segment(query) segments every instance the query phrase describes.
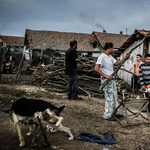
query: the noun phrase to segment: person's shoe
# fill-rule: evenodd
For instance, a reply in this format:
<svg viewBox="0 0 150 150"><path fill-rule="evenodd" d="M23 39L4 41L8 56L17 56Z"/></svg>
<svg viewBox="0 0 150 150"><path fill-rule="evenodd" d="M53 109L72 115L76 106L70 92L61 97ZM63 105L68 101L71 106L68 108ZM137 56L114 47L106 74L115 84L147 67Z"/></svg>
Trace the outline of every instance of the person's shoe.
<svg viewBox="0 0 150 150"><path fill-rule="evenodd" d="M116 114L118 115L114 115L115 117L119 119L120 118L124 117L124 115L120 114Z"/></svg>
<svg viewBox="0 0 150 150"><path fill-rule="evenodd" d="M112 121L118 121L113 117L111 117L105 120Z"/></svg>
<svg viewBox="0 0 150 150"><path fill-rule="evenodd" d="M140 98L139 94L136 98L136 99L140 99Z"/></svg>
<svg viewBox="0 0 150 150"><path fill-rule="evenodd" d="M80 97L76 96L78 97L74 97L71 99L76 100L82 100L82 97Z"/></svg>

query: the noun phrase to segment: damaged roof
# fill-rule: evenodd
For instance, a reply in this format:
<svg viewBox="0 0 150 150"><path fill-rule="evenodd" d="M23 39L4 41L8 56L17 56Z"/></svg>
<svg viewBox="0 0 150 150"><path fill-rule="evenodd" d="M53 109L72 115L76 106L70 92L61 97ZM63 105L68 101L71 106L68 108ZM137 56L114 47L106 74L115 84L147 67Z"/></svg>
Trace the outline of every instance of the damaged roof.
<svg viewBox="0 0 150 150"><path fill-rule="evenodd" d="M49 48L55 50L67 50L70 46L70 41L75 39L78 43L78 49L76 49L80 51L86 50L84 51L93 50L93 45L94 41L96 41L100 50L102 50L106 42L111 42L114 44L114 48L118 49L127 39L131 35L126 35L122 34L122 32L119 34L114 34L103 32L95 32L95 30L92 34L74 33L65 32L51 31L43 31L26 29L25 40L25 46L26 44L27 48L34 49L44 49Z"/></svg>
<svg viewBox="0 0 150 150"><path fill-rule="evenodd" d="M147 35L149 31L150 32L150 30L148 31L149 30L143 30L145 29L141 30L135 29L134 33L128 38L118 50L119 51L117 51L112 55L115 57L119 57L121 54L122 53L136 41L143 38L145 35L146 37L146 33ZM150 35L149 36L150 38Z"/></svg>
<svg viewBox="0 0 150 150"><path fill-rule="evenodd" d="M42 31L26 29L25 40L25 46L26 44L27 48L34 49L42 49L44 50L48 48L55 50L67 50L70 46L70 41L72 40L76 40L78 43L78 50L93 50L92 43L95 39L94 35L90 34L76 33L60 32L54 31Z"/></svg>
<svg viewBox="0 0 150 150"><path fill-rule="evenodd" d="M106 33L106 31L100 32L95 32L95 31L91 34L94 34L97 39L99 42L102 48L103 48L106 42L110 42L114 44L114 48L116 49L120 48L120 47L130 36L131 35L126 35L121 32L119 33L121 34L118 34Z"/></svg>
<svg viewBox="0 0 150 150"><path fill-rule="evenodd" d="M5 42L7 46L10 45L11 46L15 46L19 47L20 46L24 46L24 37L10 36L8 36L0 35L0 40L1 38L4 44Z"/></svg>

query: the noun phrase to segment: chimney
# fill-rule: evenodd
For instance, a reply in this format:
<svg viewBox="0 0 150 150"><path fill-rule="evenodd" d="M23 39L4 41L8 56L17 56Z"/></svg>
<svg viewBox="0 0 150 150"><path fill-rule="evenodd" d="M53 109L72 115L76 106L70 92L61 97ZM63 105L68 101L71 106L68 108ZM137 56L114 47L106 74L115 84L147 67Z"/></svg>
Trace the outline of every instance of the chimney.
<svg viewBox="0 0 150 150"><path fill-rule="evenodd" d="M103 33L106 33L106 30L103 30Z"/></svg>
<svg viewBox="0 0 150 150"><path fill-rule="evenodd" d="M120 31L121 36L123 33L123 31Z"/></svg>

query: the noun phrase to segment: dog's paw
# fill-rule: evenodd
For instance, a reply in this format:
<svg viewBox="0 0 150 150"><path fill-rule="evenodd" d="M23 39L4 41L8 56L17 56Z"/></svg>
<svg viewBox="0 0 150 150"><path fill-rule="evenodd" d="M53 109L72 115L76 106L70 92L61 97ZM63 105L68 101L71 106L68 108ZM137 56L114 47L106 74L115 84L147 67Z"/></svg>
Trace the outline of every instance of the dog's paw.
<svg viewBox="0 0 150 150"><path fill-rule="evenodd" d="M57 128L60 124L60 122L57 122L56 125Z"/></svg>
<svg viewBox="0 0 150 150"><path fill-rule="evenodd" d="M26 141L22 140L19 145L20 147L24 147L25 146L25 142Z"/></svg>
<svg viewBox="0 0 150 150"><path fill-rule="evenodd" d="M68 140L73 140L74 137L72 136L68 138L70 139Z"/></svg>
<svg viewBox="0 0 150 150"><path fill-rule="evenodd" d="M30 136L31 136L31 132L30 132L25 135Z"/></svg>

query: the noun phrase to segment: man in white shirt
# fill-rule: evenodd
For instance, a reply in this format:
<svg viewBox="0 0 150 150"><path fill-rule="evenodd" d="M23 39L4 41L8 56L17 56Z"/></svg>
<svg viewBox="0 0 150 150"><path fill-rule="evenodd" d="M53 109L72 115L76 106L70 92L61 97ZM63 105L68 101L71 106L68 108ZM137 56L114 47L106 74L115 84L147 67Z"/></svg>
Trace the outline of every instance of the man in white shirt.
<svg viewBox="0 0 150 150"><path fill-rule="evenodd" d="M111 75L114 71L113 70L113 66L114 64L118 66L123 60L126 56L128 59L130 55L126 55L119 61L118 61L114 58L113 58L111 54L113 53L114 49L113 44L111 43L106 43L104 47L105 51L98 57L94 70L99 74L101 75L101 84L103 84L108 78L109 82L105 87L103 90L105 91L105 111L103 117L105 119L111 121L116 121L116 120L112 115L114 111L118 106L118 97L116 85L114 77ZM123 117L123 115L119 114L119 110L118 110L115 115L118 119L119 118Z"/></svg>

